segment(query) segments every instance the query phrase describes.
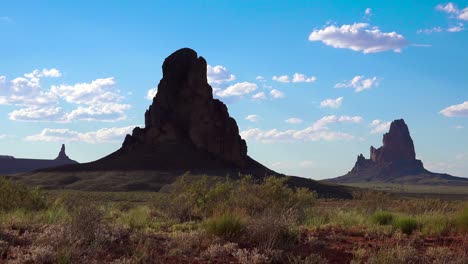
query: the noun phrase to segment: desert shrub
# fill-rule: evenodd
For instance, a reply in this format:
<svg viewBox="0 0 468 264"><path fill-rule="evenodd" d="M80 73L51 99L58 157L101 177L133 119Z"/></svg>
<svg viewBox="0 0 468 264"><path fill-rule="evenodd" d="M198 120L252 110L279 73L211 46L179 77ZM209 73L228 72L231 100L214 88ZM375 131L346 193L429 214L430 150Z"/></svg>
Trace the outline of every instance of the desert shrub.
<svg viewBox="0 0 468 264"><path fill-rule="evenodd" d="M101 235L103 228L103 212L93 205L87 206L80 206L73 211L71 215L71 222L68 230L70 233L70 237L74 239L78 245L86 246L96 241L97 238Z"/></svg>
<svg viewBox="0 0 468 264"><path fill-rule="evenodd" d="M327 264L328 262L328 260L322 257L318 254L316 254L312 253L312 254L304 258L300 256L289 256L288 258L288 262L292 264Z"/></svg>
<svg viewBox="0 0 468 264"><path fill-rule="evenodd" d="M453 264L466 264L466 253L464 254L457 254L447 247L430 247L426 249L426 251L424 257L425 262L427 263L440 264L444 264L448 263Z"/></svg>
<svg viewBox="0 0 468 264"><path fill-rule="evenodd" d="M425 199L420 199L404 200L400 201L395 209L401 212L414 215L419 214L427 214L438 213L442 214L456 211L458 208L457 203L450 201L445 201L437 199L433 199L423 198Z"/></svg>
<svg viewBox="0 0 468 264"><path fill-rule="evenodd" d="M208 260L220 259L225 258L230 256L238 249L238 245L235 243L230 242L223 245L219 244L210 245L201 255L204 258Z"/></svg>
<svg viewBox="0 0 468 264"><path fill-rule="evenodd" d="M294 219L288 218L286 215L280 216L274 213L266 213L262 215L251 219L250 220L247 225L246 235L243 240L248 242L254 245L261 250L265 251L270 250L290 247L298 241L299 235L299 230L294 223Z"/></svg>
<svg viewBox="0 0 468 264"><path fill-rule="evenodd" d="M398 218L394 223L397 228L403 233L409 235L413 233L418 227L418 223L416 220L416 219L409 217L400 217L402 218Z"/></svg>
<svg viewBox="0 0 468 264"><path fill-rule="evenodd" d="M438 213L433 213L429 214L425 214L416 216L417 222L419 223L422 233L426 235L443 235L447 233L452 229L453 225L451 220L448 216Z"/></svg>
<svg viewBox="0 0 468 264"><path fill-rule="evenodd" d="M391 225L394 219L394 215L392 213L384 211L377 211L379 212L375 212L371 217L373 223L380 225Z"/></svg>
<svg viewBox="0 0 468 264"><path fill-rule="evenodd" d="M455 223L458 229L463 232L468 232L468 205L464 207L465 208L455 215Z"/></svg>
<svg viewBox="0 0 468 264"><path fill-rule="evenodd" d="M118 222L128 225L130 228L137 229L141 229L149 226L151 223L150 208L146 206L139 206L127 210L127 211L121 213L121 214L118 218Z"/></svg>
<svg viewBox="0 0 468 264"><path fill-rule="evenodd" d="M367 263L372 264L405 264L418 263L418 259L417 250L412 247L408 246L397 246L391 248L385 247L380 250L373 255L370 256Z"/></svg>
<svg viewBox="0 0 468 264"><path fill-rule="evenodd" d="M266 177L262 182L257 183L250 177L244 177L241 181L221 180L214 181L205 176L195 180L191 180L186 176L182 176L170 187L166 195L162 196L155 203L156 207L169 217L175 218L184 221L201 219L209 217L216 214L221 215L226 212L241 211L249 216L262 215L266 210L273 211L278 215L285 214L295 214L299 220L304 217L316 200L316 194L306 189L301 188L294 190L287 187L286 182L287 178Z"/></svg>
<svg viewBox="0 0 468 264"><path fill-rule="evenodd" d="M10 244L6 241L1 240L1 236L0 238L0 260L4 258L4 256L5 258L8 251L9 245Z"/></svg>
<svg viewBox="0 0 468 264"><path fill-rule="evenodd" d="M41 189L38 188L34 189L30 189L23 185L16 183L11 180L0 177L0 211L10 211L15 209L38 210L42 209L46 207L46 200L43 194Z"/></svg>
<svg viewBox="0 0 468 264"><path fill-rule="evenodd" d="M243 219L239 216L235 214L230 213L226 213L220 216L209 218L205 223L205 227L208 233L227 239L239 237L245 229L245 224Z"/></svg>
<svg viewBox="0 0 468 264"><path fill-rule="evenodd" d="M355 199L360 201L360 206L361 210L368 212L373 212L377 210L385 210L389 205L391 199L390 194L385 192L373 190L369 190L367 191L360 191L353 194L353 196Z"/></svg>
<svg viewBox="0 0 468 264"><path fill-rule="evenodd" d="M260 253L258 249L255 248L251 250L245 249L239 249L234 252L233 255L237 260L240 264L259 264L268 263L269 261L268 257L263 254Z"/></svg>
<svg viewBox="0 0 468 264"><path fill-rule="evenodd" d="M356 210L344 210L340 209L330 214L330 217L328 221L329 224L340 225L340 226L349 227L366 225L368 221L368 217L360 211Z"/></svg>
<svg viewBox="0 0 468 264"><path fill-rule="evenodd" d="M168 243L168 254L174 256L178 256L183 255L190 256L199 255L202 247L206 241L204 240L209 240L206 233L199 231L192 231L190 232L175 232L171 234L170 239Z"/></svg>

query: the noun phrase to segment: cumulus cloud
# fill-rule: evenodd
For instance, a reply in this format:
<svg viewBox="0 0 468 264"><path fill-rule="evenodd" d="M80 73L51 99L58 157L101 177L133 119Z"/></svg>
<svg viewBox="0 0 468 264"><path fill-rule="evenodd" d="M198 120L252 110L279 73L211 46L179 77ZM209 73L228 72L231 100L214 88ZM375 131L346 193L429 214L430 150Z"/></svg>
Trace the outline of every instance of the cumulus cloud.
<svg viewBox="0 0 468 264"><path fill-rule="evenodd" d="M307 83L314 82L318 79L314 76L308 77L306 75L299 73L294 73L292 81L294 83L306 82Z"/></svg>
<svg viewBox="0 0 468 264"><path fill-rule="evenodd" d="M85 107L79 107L66 115L65 119L68 121L78 120L87 121L98 121L113 122L122 120L126 119L126 115L125 111L131 108L131 106L127 104L109 103L104 103L106 104L93 105Z"/></svg>
<svg viewBox="0 0 468 264"><path fill-rule="evenodd" d="M335 99L326 99L321 102L320 105L321 108L335 108L335 109L340 107L344 99L343 97L339 97Z"/></svg>
<svg viewBox="0 0 468 264"><path fill-rule="evenodd" d="M17 110L11 111L8 115L11 120L22 121L60 121L65 121L64 117L64 113L60 107L41 108L37 107L28 107L30 108L25 108Z"/></svg>
<svg viewBox="0 0 468 264"><path fill-rule="evenodd" d="M215 94L220 97L221 97L244 96L253 92L258 88L257 84L248 82L241 82L230 86L223 90L219 89L214 90Z"/></svg>
<svg viewBox="0 0 468 264"><path fill-rule="evenodd" d="M272 79L274 81L285 83L289 83L290 81L290 79L288 75L283 75L281 76L273 76Z"/></svg>
<svg viewBox="0 0 468 264"><path fill-rule="evenodd" d="M253 114L252 115L248 115L245 119L251 122L258 122L260 120L260 116Z"/></svg>
<svg viewBox="0 0 468 264"><path fill-rule="evenodd" d="M309 41L320 41L329 46L336 48L343 48L350 49L354 51L361 51L364 53L376 53L391 50L395 52L401 52L401 49L405 47L409 44L405 37L395 32L381 32L378 27L369 28L369 24L365 23L355 23L351 25L342 25L340 28L334 25L330 25L318 30L313 30L309 36Z"/></svg>
<svg viewBox="0 0 468 264"><path fill-rule="evenodd" d="M292 79L287 75L275 76L272 77L272 80L275 81L284 83L288 83L292 81L294 83L303 83L301 82L309 83L314 82L318 79L314 76L311 76L309 77L304 74L300 73L294 73Z"/></svg>
<svg viewBox="0 0 468 264"><path fill-rule="evenodd" d="M437 5L435 9L438 11L444 12L451 15L453 17L451 18L456 18L458 19L467 21L468 19L468 7L466 7L460 10L457 5L452 2L450 2L446 4L441 4Z"/></svg>
<svg viewBox="0 0 468 264"><path fill-rule="evenodd" d="M459 32L463 30L464 30L464 25L462 23L458 23L458 25L454 26L451 27L446 30L449 32Z"/></svg>
<svg viewBox="0 0 468 264"><path fill-rule="evenodd" d="M127 134L130 134L135 126L130 126L126 127L121 127L103 128L96 131L83 133L75 131L68 129L57 129L47 128L43 129L41 133L34 135L25 137L26 141L34 141L57 142L69 142L76 141L95 144L95 143L114 142L121 142Z"/></svg>
<svg viewBox="0 0 468 264"><path fill-rule="evenodd" d="M63 84L59 85L52 85L50 89L46 90L41 87L41 78L58 78L63 74L56 68L45 69L37 70L37 69L20 77L15 78L11 81L7 81L5 76L0 76L0 104L19 106L23 108L8 113L10 120L33 121L67 122L75 120L100 121L118 121L126 118L125 111L131 107L126 104L122 104L123 97L115 86L116 83L113 77L107 78L97 79L89 83L79 83L72 85ZM78 108L66 114L58 105L63 101L76 106Z"/></svg>
<svg viewBox="0 0 468 264"><path fill-rule="evenodd" d="M362 75L360 75L353 77L350 81L346 82L342 82L335 85L335 88L354 88L356 93L357 92L361 92L365 90L370 89L379 85L379 78L376 77L366 78Z"/></svg>
<svg viewBox="0 0 468 264"><path fill-rule="evenodd" d="M264 81L265 80L263 76L258 75L258 77L257 75L255 79L259 81Z"/></svg>
<svg viewBox="0 0 468 264"><path fill-rule="evenodd" d="M359 123L362 121L362 117L358 116L325 116L306 128L301 130L289 130L281 131L277 129L265 130L256 128L247 130L241 132L241 137L247 140L256 140L264 143L281 142L304 141L319 141L323 140L327 141L342 140L350 140L355 137L350 134L336 131L332 131L329 127L330 124L337 123Z"/></svg>
<svg viewBox="0 0 468 264"><path fill-rule="evenodd" d="M372 14L372 9L370 8L366 8L365 11L365 15L367 16L371 16Z"/></svg>
<svg viewBox="0 0 468 264"><path fill-rule="evenodd" d="M157 88L152 88L148 90L146 97L147 100L153 100L154 96L155 97L157 93Z"/></svg>
<svg viewBox="0 0 468 264"><path fill-rule="evenodd" d="M266 99L266 96L264 92L260 92L258 93L257 93L253 95L252 94L252 99L261 100Z"/></svg>
<svg viewBox="0 0 468 264"><path fill-rule="evenodd" d="M460 104L448 106L448 107L440 111L441 114L448 117L456 117L458 116L463 117L467 117L468 115L468 101L466 101Z"/></svg>
<svg viewBox="0 0 468 264"><path fill-rule="evenodd" d="M284 121L287 123L294 124L298 124L303 123L303 120L298 118L290 118Z"/></svg>
<svg viewBox="0 0 468 264"><path fill-rule="evenodd" d="M93 81L89 83L78 83L73 85L69 85L63 84L58 86L52 85L51 92L64 99L67 103L81 104L92 105L104 103L110 103L119 101L123 98L115 87L116 81L112 76L108 78L100 78Z"/></svg>
<svg viewBox="0 0 468 264"><path fill-rule="evenodd" d="M284 93L276 89L274 89L270 91L270 95L274 98L276 99L281 98L285 97L284 96Z"/></svg>
<svg viewBox="0 0 468 264"><path fill-rule="evenodd" d="M374 120L370 123L371 132L369 133L374 134L381 133L385 133L389 130L391 122L385 122L378 119Z"/></svg>
<svg viewBox="0 0 468 264"><path fill-rule="evenodd" d="M208 65L207 68L207 77L209 84L213 83L215 84L232 81L236 79L235 75L231 74L226 67L220 65L214 66Z"/></svg>

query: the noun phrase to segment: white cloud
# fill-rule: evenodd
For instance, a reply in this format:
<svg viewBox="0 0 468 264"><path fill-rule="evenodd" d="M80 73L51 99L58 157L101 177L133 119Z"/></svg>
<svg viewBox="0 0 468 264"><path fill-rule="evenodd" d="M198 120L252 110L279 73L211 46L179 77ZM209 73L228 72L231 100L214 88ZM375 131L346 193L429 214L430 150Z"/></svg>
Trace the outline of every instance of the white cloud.
<svg viewBox="0 0 468 264"><path fill-rule="evenodd" d="M253 114L252 115L248 115L245 119L251 122L258 122L260 120L260 116Z"/></svg>
<svg viewBox="0 0 468 264"><path fill-rule="evenodd" d="M378 119L374 120L373 120L369 126L371 127L371 134L384 133L385 133L389 130L391 122L385 122Z"/></svg>
<svg viewBox="0 0 468 264"><path fill-rule="evenodd" d="M272 79L274 81L285 83L289 83L290 81L290 80L289 76L285 75L281 75L283 76L273 76Z"/></svg>
<svg viewBox="0 0 468 264"><path fill-rule="evenodd" d="M66 122L75 120L114 121L126 119L125 111L131 107L126 104L121 104L123 97L118 89L114 88L116 83L113 77L95 80L90 83L78 83L74 85L52 85L50 90L43 90L40 82L42 78L56 78L62 75L58 69L54 68L47 69L45 68L41 71L37 70L27 73L8 82L5 76L0 76L0 104L8 105L21 106L21 109L14 110L8 114L11 120L34 121ZM63 101L79 107L68 113L63 112L61 107L57 106ZM81 105L87 105L83 108Z"/></svg>
<svg viewBox="0 0 468 264"><path fill-rule="evenodd" d="M241 96L246 95L253 92L258 88L257 84L248 82L241 82L230 86L223 90L214 90L217 96L222 97Z"/></svg>
<svg viewBox="0 0 468 264"><path fill-rule="evenodd" d="M207 68L207 78L209 83L219 83L228 82L232 81L236 79L235 75L231 74L227 69L226 67L220 65L214 66L208 65Z"/></svg>
<svg viewBox="0 0 468 264"><path fill-rule="evenodd" d="M56 68L52 68L50 69L44 69L43 68L42 73L41 75L45 77L57 78L62 76L61 72L57 69Z"/></svg>
<svg viewBox="0 0 468 264"><path fill-rule="evenodd" d="M58 129L46 128L42 130L42 132L36 135L29 136L25 138L28 141L35 141L58 142L66 142L77 141L95 144L93 143L116 142L122 142L126 135L131 133L135 126L127 126L129 127L111 128L103 128L96 131L83 133L75 131L68 129Z"/></svg>
<svg viewBox="0 0 468 264"><path fill-rule="evenodd" d="M441 114L448 117L465 116L465 117L468 116L468 101L466 101L462 103L457 105L452 105L440 111Z"/></svg>
<svg viewBox="0 0 468 264"><path fill-rule="evenodd" d="M436 10L444 12L451 14L457 14L459 11L457 7L454 3L450 2L444 5L442 4L440 4L436 6Z"/></svg>
<svg viewBox="0 0 468 264"><path fill-rule="evenodd" d="M146 97L147 100L154 100L152 99L156 96L157 92L157 88L155 87L156 88L152 88L148 90Z"/></svg>
<svg viewBox="0 0 468 264"><path fill-rule="evenodd" d="M467 7L462 10L461 11L458 17L459 19L463 20L468 21L468 7Z"/></svg>
<svg viewBox="0 0 468 264"><path fill-rule="evenodd" d="M464 25L461 23L458 24L458 25L451 27L446 30L449 32L459 32L464 30Z"/></svg>
<svg viewBox="0 0 468 264"><path fill-rule="evenodd" d="M452 15L452 18L456 18L462 20L468 20L468 7L463 8L465 9L460 10L457 5L451 2L450 2L446 4L441 4L437 5L435 9L439 11L444 12L448 14Z"/></svg>
<svg viewBox="0 0 468 264"><path fill-rule="evenodd" d="M443 31L443 29L439 26L437 27L435 27L427 29L420 29L416 32L419 34L425 34L438 33Z"/></svg>
<svg viewBox="0 0 468 264"><path fill-rule="evenodd" d="M369 24L365 23L355 23L351 25L343 25L339 27L332 25L327 26L322 29L312 31L309 37L309 41L320 41L329 46L336 48L343 48L350 49L354 51L361 51L364 53L374 53L392 50L395 52L401 52L401 49L407 46L408 42L405 37L395 32L381 32L379 28L375 27L369 28Z"/></svg>
<svg viewBox="0 0 468 264"><path fill-rule="evenodd" d="M259 75L259 76L256 77L256 80L263 81L265 80L264 77Z"/></svg>
<svg viewBox="0 0 468 264"><path fill-rule="evenodd" d="M330 130L328 125L334 123L359 123L362 121L362 117L358 116L325 116L310 126L302 130L292 130L280 131L276 129L267 130L263 130L256 128L240 132L242 138L249 140L256 140L264 143L279 142L304 141L318 141L323 140L327 141L342 140L350 140L355 137L347 133L334 131Z"/></svg>
<svg viewBox="0 0 468 264"><path fill-rule="evenodd" d="M370 89L379 85L379 79L376 77L367 78L366 80L363 75L359 75L354 77L348 82L345 82L339 83L335 85L335 88L354 88L356 92L360 92L366 90L366 89Z"/></svg>
<svg viewBox="0 0 468 264"><path fill-rule="evenodd" d="M462 129L465 127L461 125L457 125L453 128L458 129Z"/></svg>
<svg viewBox="0 0 468 264"><path fill-rule="evenodd" d="M284 96L284 93L276 89L274 89L270 91L271 96L276 99L281 98L285 97Z"/></svg>
<svg viewBox="0 0 468 264"><path fill-rule="evenodd" d="M65 119L69 121L77 120L86 121L97 121L114 122L126 119L125 111L131 108L131 106L127 104L105 103L106 104L93 105L85 107L79 107L71 112L67 114Z"/></svg>
<svg viewBox="0 0 468 264"><path fill-rule="evenodd" d="M365 11L365 15L367 16L371 16L372 14L372 9L370 8L366 8Z"/></svg>
<svg viewBox="0 0 468 264"><path fill-rule="evenodd" d="M287 123L294 124L298 124L303 123L303 120L298 118L290 118L284 121Z"/></svg>
<svg viewBox="0 0 468 264"><path fill-rule="evenodd" d="M64 114L61 108L59 107L42 108L36 107L30 107L22 109L16 110L9 113L8 115L11 120L20 121L50 121L57 122L64 121Z"/></svg>
<svg viewBox="0 0 468 264"><path fill-rule="evenodd" d="M307 83L314 82L318 79L314 76L308 77L306 75L299 73L294 73L292 81L294 83L305 82Z"/></svg>
<svg viewBox="0 0 468 264"><path fill-rule="evenodd" d="M320 103L320 107L323 108L339 108L341 105L344 99L343 97L339 97L335 99L328 99L324 100Z"/></svg>
<svg viewBox="0 0 468 264"><path fill-rule="evenodd" d="M108 78L102 78L94 80L90 83L79 83L72 85L67 85L65 84L57 86L52 86L51 92L64 99L67 103L92 105L104 103L112 103L117 102L123 99L119 92L115 87L116 82L113 77Z"/></svg>
<svg viewBox="0 0 468 264"><path fill-rule="evenodd" d="M252 100L253 99L259 100L266 99L266 96L264 92L260 92L255 94L252 96Z"/></svg>

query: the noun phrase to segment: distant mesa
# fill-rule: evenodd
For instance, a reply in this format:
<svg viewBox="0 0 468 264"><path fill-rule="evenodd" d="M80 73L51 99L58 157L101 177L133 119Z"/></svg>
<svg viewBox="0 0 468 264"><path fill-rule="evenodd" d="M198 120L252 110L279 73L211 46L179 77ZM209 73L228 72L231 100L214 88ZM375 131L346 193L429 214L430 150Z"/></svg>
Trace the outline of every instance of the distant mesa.
<svg viewBox="0 0 468 264"><path fill-rule="evenodd" d="M362 154L358 155L357 160L353 168L346 175L327 180L328 182L339 183L354 183L377 182L407 184L437 185L442 184L449 185L468 184L468 178L455 177L447 174L433 173L424 168L422 161L417 159L414 144L409 131L408 127L403 119L392 121L389 131L383 135L383 145L379 148L370 147L370 159L366 159Z"/></svg>
<svg viewBox="0 0 468 264"><path fill-rule="evenodd" d="M6 156L4 155L0 156L0 175L10 175L29 172L42 169L56 167L66 165L75 164L79 164L75 161L70 159L66 154L65 149L65 145L62 145L61 149L57 158L52 160L32 159L15 158L12 156Z"/></svg>
<svg viewBox="0 0 468 264"><path fill-rule="evenodd" d="M229 114L226 105L219 100L213 98L213 90L207 81L207 62L192 49L184 48L175 52L165 59L162 66L163 76L158 85L158 91L145 115L145 128L136 127L131 135L127 135L120 149L105 157L93 162L62 167L58 169L49 169L28 177L29 183L59 187L54 182L44 182L44 175L53 175L55 181L61 175L67 175L73 179L69 185L61 185L60 188L70 188L96 190L112 190L116 191L129 190L156 190L188 171L194 175L208 174L208 175L237 177L241 174L250 175L257 179L270 175L286 176L269 169L247 155L247 144L240 136L237 123ZM323 184L306 178L291 177L289 181L290 185L308 187L316 190L322 195L350 197L349 192L337 186ZM113 177L110 172L120 176ZM91 183L86 186L83 182Z"/></svg>

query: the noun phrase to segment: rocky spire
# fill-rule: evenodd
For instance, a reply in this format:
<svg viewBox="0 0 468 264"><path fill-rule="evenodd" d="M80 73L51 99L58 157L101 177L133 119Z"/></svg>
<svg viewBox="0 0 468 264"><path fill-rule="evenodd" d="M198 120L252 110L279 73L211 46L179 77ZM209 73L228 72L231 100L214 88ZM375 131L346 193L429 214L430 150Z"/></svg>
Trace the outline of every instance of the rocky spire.
<svg viewBox="0 0 468 264"><path fill-rule="evenodd" d="M132 135L127 137L123 145L123 149L137 149L143 146L152 146L153 150L161 149L171 144L175 146L189 147L197 152L206 153L214 159L219 160L227 164L242 168L247 163L247 149L246 142L240 137L238 127L234 119L229 116L226 105L213 97L212 88L207 81L207 63L203 57L199 57L195 51L185 47L175 52L165 59L162 67L163 76L158 86L158 91L151 105L145 114L145 128L135 128ZM176 154L173 159L178 159Z"/></svg>
<svg viewBox="0 0 468 264"><path fill-rule="evenodd" d="M408 127L403 119L398 119L400 120L395 120L391 123L389 132L383 135L383 146L377 149L371 146L371 160L377 163L385 163L403 161L412 161L416 160L416 156L413 141L410 135Z"/></svg>
<svg viewBox="0 0 468 264"><path fill-rule="evenodd" d="M56 159L54 160L69 160L69 158L66 154L65 149L65 144L62 144L61 149Z"/></svg>

